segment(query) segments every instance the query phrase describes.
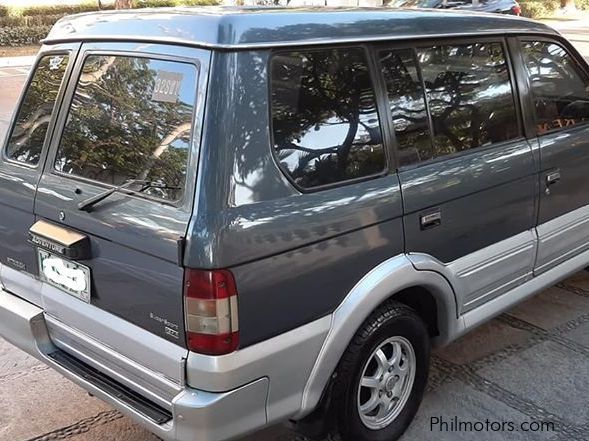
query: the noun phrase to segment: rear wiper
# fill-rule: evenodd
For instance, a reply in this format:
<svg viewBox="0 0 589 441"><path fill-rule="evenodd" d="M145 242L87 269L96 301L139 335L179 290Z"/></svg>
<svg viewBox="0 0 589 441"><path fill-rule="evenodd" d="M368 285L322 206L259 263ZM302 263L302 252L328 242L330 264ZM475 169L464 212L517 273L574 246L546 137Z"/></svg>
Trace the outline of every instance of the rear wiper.
<svg viewBox="0 0 589 441"><path fill-rule="evenodd" d="M82 211L90 212L93 206L108 198L114 193L123 191L130 194L139 193L151 188L174 189L178 189L178 187L170 187L152 182L153 181L139 180L130 180L119 186L113 187L103 192L82 201L78 205L78 209ZM127 190L131 185L142 185L141 190L133 191Z"/></svg>

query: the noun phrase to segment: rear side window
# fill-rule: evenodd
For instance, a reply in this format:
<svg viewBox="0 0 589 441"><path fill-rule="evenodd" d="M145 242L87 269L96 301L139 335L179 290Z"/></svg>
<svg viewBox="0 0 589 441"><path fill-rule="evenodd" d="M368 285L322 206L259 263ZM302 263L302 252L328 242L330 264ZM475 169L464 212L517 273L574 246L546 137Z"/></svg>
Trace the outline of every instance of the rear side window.
<svg viewBox="0 0 589 441"><path fill-rule="evenodd" d="M520 136L513 91L503 47L501 43L472 43L418 48L415 52L411 49L386 50L379 54L382 72L385 80L397 143L400 165L409 165L513 139Z"/></svg>
<svg viewBox="0 0 589 441"><path fill-rule="evenodd" d="M424 91L419 75L413 50L409 49L383 51L379 54L382 72L384 76L393 123L397 141L397 147L400 165L406 165L435 157L432 145Z"/></svg>
<svg viewBox="0 0 589 441"><path fill-rule="evenodd" d="M401 165L416 163L510 140L520 136L514 96L502 43L473 43L440 45L416 49L416 56L424 87L420 86L413 59L408 51L389 51L381 54L381 62L387 86L400 153ZM431 142L427 141L425 106L422 89L424 89L431 119Z"/></svg>
<svg viewBox="0 0 589 441"><path fill-rule="evenodd" d="M546 132L576 125L589 119L589 82L586 75L580 70L575 61L561 45L555 43L542 41L543 42L523 42L522 49L533 94L537 119L537 128L539 135Z"/></svg>
<svg viewBox="0 0 589 441"><path fill-rule="evenodd" d="M433 124L433 151L425 152L426 158L450 154L509 140L519 136L519 129L509 72L502 44L498 43L475 43L458 45L443 45L418 49L418 56L422 71Z"/></svg>
<svg viewBox="0 0 589 441"><path fill-rule="evenodd" d="M339 49L284 53L274 56L271 62L271 80L272 94L271 98L274 151L278 162L285 173L299 186L306 189L378 175L386 169L386 163L375 99L375 95L364 50L360 48Z"/></svg>
<svg viewBox="0 0 589 441"><path fill-rule="evenodd" d="M86 58L75 92L56 158L55 167L59 172L112 185L121 185L135 180L142 181L135 186L146 195L171 202L180 200L183 193L191 140L192 125L196 93L197 71L195 65L139 57L92 55Z"/></svg>
<svg viewBox="0 0 589 441"><path fill-rule="evenodd" d="M49 55L40 59L31 81L28 87L17 115L15 124L8 141L5 153L8 159L28 164L33 166L38 164L47 135L50 122L60 88L63 81L69 58L68 54Z"/></svg>

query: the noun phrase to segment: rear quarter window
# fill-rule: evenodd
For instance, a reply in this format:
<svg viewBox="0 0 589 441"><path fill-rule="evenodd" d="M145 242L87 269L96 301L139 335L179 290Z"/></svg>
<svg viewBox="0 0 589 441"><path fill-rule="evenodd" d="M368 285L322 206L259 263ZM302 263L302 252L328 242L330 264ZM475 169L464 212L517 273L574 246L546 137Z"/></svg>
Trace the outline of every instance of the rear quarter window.
<svg viewBox="0 0 589 441"><path fill-rule="evenodd" d="M386 162L374 91L365 52L362 48L343 48L275 54L271 62L271 69L273 146L276 159L284 173L301 189L312 189L378 175L386 169Z"/></svg>
<svg viewBox="0 0 589 441"><path fill-rule="evenodd" d="M115 186L138 180L137 189L144 195L170 202L176 202L182 199L191 144L192 124L196 98L197 68L191 64L138 57L123 56L91 55L86 58L78 81L56 157L55 168L58 172Z"/></svg>

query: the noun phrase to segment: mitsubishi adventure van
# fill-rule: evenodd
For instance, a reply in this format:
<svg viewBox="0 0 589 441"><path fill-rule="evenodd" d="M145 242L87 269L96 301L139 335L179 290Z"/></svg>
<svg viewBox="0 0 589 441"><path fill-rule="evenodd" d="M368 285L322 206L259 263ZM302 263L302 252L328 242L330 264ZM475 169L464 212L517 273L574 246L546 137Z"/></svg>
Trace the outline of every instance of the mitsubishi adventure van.
<svg viewBox="0 0 589 441"><path fill-rule="evenodd" d="M430 348L444 345L523 300L589 264L589 67L565 39L543 24L513 17L462 12L379 9L169 9L85 14L62 19L45 39L0 154L0 335L166 440L217 441L238 438L271 424L288 421L310 433L339 432L344 441L386 441L399 438L417 412L427 382Z"/></svg>

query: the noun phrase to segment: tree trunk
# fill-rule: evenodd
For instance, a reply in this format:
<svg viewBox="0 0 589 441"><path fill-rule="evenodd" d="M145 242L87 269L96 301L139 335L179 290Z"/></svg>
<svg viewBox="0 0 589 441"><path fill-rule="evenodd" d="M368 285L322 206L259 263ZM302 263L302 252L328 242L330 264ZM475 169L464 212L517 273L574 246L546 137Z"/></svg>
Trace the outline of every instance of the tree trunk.
<svg viewBox="0 0 589 441"><path fill-rule="evenodd" d="M133 0L116 0L115 3L115 8L118 9L129 9L133 7Z"/></svg>
<svg viewBox="0 0 589 441"><path fill-rule="evenodd" d="M561 0L561 6L566 9L575 9L575 0Z"/></svg>

